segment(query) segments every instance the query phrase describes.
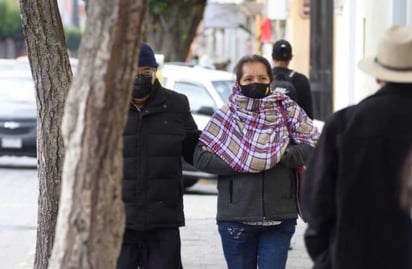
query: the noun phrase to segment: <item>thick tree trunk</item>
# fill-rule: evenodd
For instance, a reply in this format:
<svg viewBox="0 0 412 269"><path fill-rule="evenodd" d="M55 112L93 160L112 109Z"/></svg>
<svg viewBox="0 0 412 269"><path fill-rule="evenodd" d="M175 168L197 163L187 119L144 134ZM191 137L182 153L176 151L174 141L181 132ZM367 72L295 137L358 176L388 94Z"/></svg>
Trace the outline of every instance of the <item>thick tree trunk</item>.
<svg viewBox="0 0 412 269"><path fill-rule="evenodd" d="M124 227L124 209L121 201L122 155L122 135L130 100L132 84L134 78L132 70L137 61L139 38L147 1L127 0L105 0L95 1L91 0L87 4L88 18L80 49L80 60L76 75L67 98L63 123L63 132L66 149L63 177L62 193L54 246L49 268L89 268L102 269L115 267L121 244Z"/></svg>
<svg viewBox="0 0 412 269"><path fill-rule="evenodd" d="M72 77L63 30L56 0L20 0L23 27L33 76L35 83L37 110L37 149L39 188L38 209L38 222L35 261L34 268L47 268L49 258L52 250L58 209L64 153L63 141L60 128L63 116L65 98L69 88Z"/></svg>

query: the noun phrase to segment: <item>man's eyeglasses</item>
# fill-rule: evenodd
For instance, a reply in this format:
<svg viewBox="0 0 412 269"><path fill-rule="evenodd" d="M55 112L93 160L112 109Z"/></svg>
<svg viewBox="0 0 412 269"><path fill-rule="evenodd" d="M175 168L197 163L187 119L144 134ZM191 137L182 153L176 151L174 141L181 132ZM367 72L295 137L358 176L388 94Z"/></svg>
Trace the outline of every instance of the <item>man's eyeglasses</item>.
<svg viewBox="0 0 412 269"><path fill-rule="evenodd" d="M153 68L147 68L143 69L140 73L139 71L136 75L136 77L139 76L148 77L152 77L152 76L155 71Z"/></svg>

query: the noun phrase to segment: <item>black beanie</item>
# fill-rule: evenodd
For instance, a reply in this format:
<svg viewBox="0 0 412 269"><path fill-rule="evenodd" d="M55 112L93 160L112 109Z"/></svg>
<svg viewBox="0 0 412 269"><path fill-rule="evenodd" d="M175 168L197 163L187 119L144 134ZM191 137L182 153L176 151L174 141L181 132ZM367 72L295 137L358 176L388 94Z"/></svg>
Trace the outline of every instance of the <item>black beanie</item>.
<svg viewBox="0 0 412 269"><path fill-rule="evenodd" d="M143 42L141 45L140 50L138 65L138 67L146 66L158 68L158 65L156 61L154 53L152 49L147 43Z"/></svg>

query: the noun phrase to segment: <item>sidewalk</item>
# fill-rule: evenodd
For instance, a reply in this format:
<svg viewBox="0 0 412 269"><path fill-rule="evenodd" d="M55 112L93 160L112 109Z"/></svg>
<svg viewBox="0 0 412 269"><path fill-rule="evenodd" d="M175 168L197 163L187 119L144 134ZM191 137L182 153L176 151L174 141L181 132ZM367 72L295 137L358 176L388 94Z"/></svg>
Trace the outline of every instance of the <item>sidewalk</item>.
<svg viewBox="0 0 412 269"><path fill-rule="evenodd" d="M38 186L36 170L24 170L0 169L0 186L2 186L0 193L0 257L1 263L0 268L9 269L32 269L35 251L37 207L37 190ZM186 221L186 226L181 228L182 248L182 258L184 269L226 269L226 265L221 247L220 239L215 222L216 210L216 187L212 184L199 184L195 190L184 195L184 201ZM310 269L312 264L305 250L302 237L306 225L299 220L296 232L292 240L292 249L289 253L289 258L287 264L287 269Z"/></svg>

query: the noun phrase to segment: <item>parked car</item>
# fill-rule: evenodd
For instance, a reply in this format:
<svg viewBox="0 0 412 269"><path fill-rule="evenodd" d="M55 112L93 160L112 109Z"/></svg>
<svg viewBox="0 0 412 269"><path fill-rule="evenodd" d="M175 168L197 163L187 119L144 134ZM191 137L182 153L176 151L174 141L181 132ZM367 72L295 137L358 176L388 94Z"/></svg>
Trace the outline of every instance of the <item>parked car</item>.
<svg viewBox="0 0 412 269"><path fill-rule="evenodd" d="M24 69L21 58L18 64L20 68L10 68L15 71L0 71L0 156L10 155L15 156L27 156L36 157L36 118L37 114L36 110L34 85L30 69L27 62ZM206 69L198 67L192 67L177 65L165 64L159 71L159 76L164 87L183 93L188 97L192 114L200 130L204 128L214 111L226 103L231 93L234 82L234 75L229 72ZM183 172L184 186L189 187L195 184L200 178L205 179L216 180L216 175L203 172L196 169L188 163L183 162ZM320 126L324 123L320 121L315 121L316 126Z"/></svg>
<svg viewBox="0 0 412 269"><path fill-rule="evenodd" d="M234 75L229 72L215 70L198 67L165 64L161 72L164 87L171 89L184 94L188 97L192 113L199 129L203 129L214 111L226 103L231 93L234 82Z"/></svg>
<svg viewBox="0 0 412 269"><path fill-rule="evenodd" d="M1 72L10 70L10 69L14 68L15 63L15 59L0 59L0 70Z"/></svg>
<svg viewBox="0 0 412 269"><path fill-rule="evenodd" d="M161 77L163 81L163 86L184 94L188 97L193 117L199 129L203 129L216 109L220 108L223 104L227 103L228 98L231 93L234 82L234 75L229 72L213 70L194 66L186 66L166 63L161 70ZM200 171L196 169L191 165L183 160L183 172L184 185L186 188L192 186L200 179L207 179L214 180L218 177L216 175Z"/></svg>
<svg viewBox="0 0 412 269"><path fill-rule="evenodd" d="M0 73L0 112L0 156L23 156L36 157L36 135L37 113L36 109L34 84L27 58L20 58L17 60L4 61L4 67L7 63L7 70ZM163 81L166 87L171 88L179 89L189 96L192 108L193 115L200 129L202 129L209 119L214 110L224 104L223 99L227 97L233 84L231 73L223 73L216 71L207 71L203 69L196 70L196 72L189 71L185 69L176 69L170 66L166 66L159 71L164 74ZM188 187L196 183L199 178L216 178L212 175L198 171L185 162L183 171L184 179L184 185ZM181 77L179 72L186 72Z"/></svg>
<svg viewBox="0 0 412 269"><path fill-rule="evenodd" d="M15 59L1 59L0 64L0 149L0 156L21 156L36 157L37 153L36 143L37 127L37 109L36 105L34 83L29 63L27 56L23 56ZM70 57L70 61L73 72L75 72L78 60Z"/></svg>
<svg viewBox="0 0 412 269"><path fill-rule="evenodd" d="M0 156L8 155L17 156L25 156L36 157L36 117L37 113L36 110L34 84L30 73L15 71L2 71L0 75Z"/></svg>

